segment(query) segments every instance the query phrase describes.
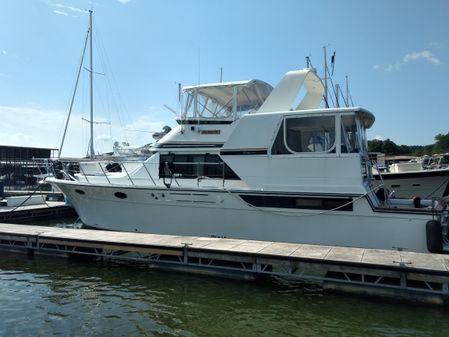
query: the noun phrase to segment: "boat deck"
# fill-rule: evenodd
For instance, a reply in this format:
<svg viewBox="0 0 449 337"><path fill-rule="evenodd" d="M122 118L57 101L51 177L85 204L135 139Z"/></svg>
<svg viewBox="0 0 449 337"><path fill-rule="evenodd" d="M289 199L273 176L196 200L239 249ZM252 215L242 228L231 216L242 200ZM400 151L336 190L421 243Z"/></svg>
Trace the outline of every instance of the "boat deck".
<svg viewBox="0 0 449 337"><path fill-rule="evenodd" d="M126 260L149 263L150 267L229 277L253 279L262 275L292 278L302 280L320 282L325 288L347 292L397 298L443 304L449 303L449 255L419 253L400 251L327 246L219 238L150 234L79 229L72 229L24 225L0 224L0 248L10 250L39 254L55 254L67 256L90 255L99 258Z"/></svg>

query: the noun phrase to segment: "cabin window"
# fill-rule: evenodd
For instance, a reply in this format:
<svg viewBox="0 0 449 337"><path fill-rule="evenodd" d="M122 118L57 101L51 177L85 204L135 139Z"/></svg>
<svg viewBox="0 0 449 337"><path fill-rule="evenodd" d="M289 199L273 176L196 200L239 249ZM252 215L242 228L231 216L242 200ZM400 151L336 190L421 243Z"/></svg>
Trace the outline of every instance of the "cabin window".
<svg viewBox="0 0 449 337"><path fill-rule="evenodd" d="M215 178L236 179L240 179L231 168L216 154L168 154L162 155L161 153L160 157L159 176L168 178L172 176L179 178L195 178L202 177Z"/></svg>
<svg viewBox="0 0 449 337"><path fill-rule="evenodd" d="M335 118L332 116L318 116L298 117L289 117L284 120L274 142L271 153L274 154L303 153L318 152L329 152L335 149Z"/></svg>
<svg viewBox="0 0 449 337"><path fill-rule="evenodd" d="M356 153L360 152L360 144L361 140L357 131L357 127L356 120L354 115L341 115L341 153Z"/></svg>
<svg viewBox="0 0 449 337"><path fill-rule="evenodd" d="M271 150L271 154L275 155L282 154L289 154L291 153L287 148L285 145L284 138L284 121L282 121L277 135L274 143Z"/></svg>
<svg viewBox="0 0 449 337"><path fill-rule="evenodd" d="M278 208L303 209L324 210L353 211L353 203L351 198L347 197L338 198L322 197L310 197L269 195L259 195L241 194L240 197L249 204L257 207Z"/></svg>

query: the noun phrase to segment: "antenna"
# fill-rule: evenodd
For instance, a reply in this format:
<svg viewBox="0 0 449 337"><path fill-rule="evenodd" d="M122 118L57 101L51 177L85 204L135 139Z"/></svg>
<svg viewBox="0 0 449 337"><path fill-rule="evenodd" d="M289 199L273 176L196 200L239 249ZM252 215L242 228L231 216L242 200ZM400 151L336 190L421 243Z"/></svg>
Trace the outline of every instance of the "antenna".
<svg viewBox="0 0 449 337"><path fill-rule="evenodd" d="M334 71L335 59L336 52L334 50L333 56L332 54L331 59L332 71L330 76L333 76Z"/></svg>
<svg viewBox="0 0 449 337"><path fill-rule="evenodd" d="M348 77L346 74L345 78L346 82L346 97L347 107L349 107L349 88Z"/></svg>
<svg viewBox="0 0 449 337"><path fill-rule="evenodd" d="M328 93L327 76L327 72L328 74L327 67L327 63L326 48L327 47L323 46L324 68L324 81L325 79L324 86L324 93L325 107L328 108L329 108L328 97Z"/></svg>
<svg viewBox="0 0 449 337"><path fill-rule="evenodd" d="M198 49L198 85L200 85L201 81L201 51L199 47Z"/></svg>
<svg viewBox="0 0 449 337"><path fill-rule="evenodd" d="M335 90L336 102L336 106L339 107L340 107L339 100L339 93L340 87L338 83L335 86Z"/></svg>
<svg viewBox="0 0 449 337"><path fill-rule="evenodd" d="M220 67L220 83L222 83L223 77L223 69L224 68Z"/></svg>

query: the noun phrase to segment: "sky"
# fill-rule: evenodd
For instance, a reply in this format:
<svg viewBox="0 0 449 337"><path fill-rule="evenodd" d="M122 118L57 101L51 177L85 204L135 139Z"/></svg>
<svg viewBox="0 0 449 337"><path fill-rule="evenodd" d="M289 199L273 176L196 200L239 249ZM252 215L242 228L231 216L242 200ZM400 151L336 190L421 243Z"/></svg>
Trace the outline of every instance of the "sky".
<svg viewBox="0 0 449 337"><path fill-rule="evenodd" d="M368 139L390 139L399 145L425 145L434 143L436 134L449 133L449 108L445 100L449 95L449 0L378 0L374 1L342 0L338 1L326 0L305 1L299 0L94 0L0 0L0 145L8 145L59 148L68 112L88 26L89 17L86 10L93 9L93 38L95 152L111 152L113 141L138 146L152 142L151 132L161 131L163 125L176 126L175 115L163 106L178 109L178 82L184 86L217 82L223 68L223 82L258 78L275 86L287 71L305 68L307 55L319 74L323 75L323 51L325 46L328 56L335 52L333 80L344 88L347 75L353 104L367 109L375 115L376 121L368 133ZM82 69L62 154L66 156L83 156L88 151L89 134L89 72Z"/></svg>

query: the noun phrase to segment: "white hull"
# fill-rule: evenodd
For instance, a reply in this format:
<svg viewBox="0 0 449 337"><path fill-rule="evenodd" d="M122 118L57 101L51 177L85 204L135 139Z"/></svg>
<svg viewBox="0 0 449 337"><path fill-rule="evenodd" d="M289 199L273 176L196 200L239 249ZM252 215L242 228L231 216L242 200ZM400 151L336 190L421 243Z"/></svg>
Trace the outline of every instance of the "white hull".
<svg viewBox="0 0 449 337"><path fill-rule="evenodd" d="M66 181L59 181L58 185L74 206L84 224L97 228L122 231L144 232L162 234L208 236L329 245L389 249L400 247L412 251L427 252L425 229L429 214L404 214L396 212L375 212L365 197L358 199L354 197L353 211L333 211L269 208L263 208L251 206L239 197L239 193L220 190L199 190L106 186L93 186ZM118 191L127 195L126 199L119 199L114 195ZM77 189L82 190L85 194L75 193Z"/></svg>
<svg viewBox="0 0 449 337"><path fill-rule="evenodd" d="M400 198L412 198L418 196L424 199L429 199L433 197L442 197L449 194L449 169L436 169L434 170L426 170L410 172L392 173L383 173L382 178L385 186L389 191L394 191L395 197ZM380 179L376 181L380 184Z"/></svg>

